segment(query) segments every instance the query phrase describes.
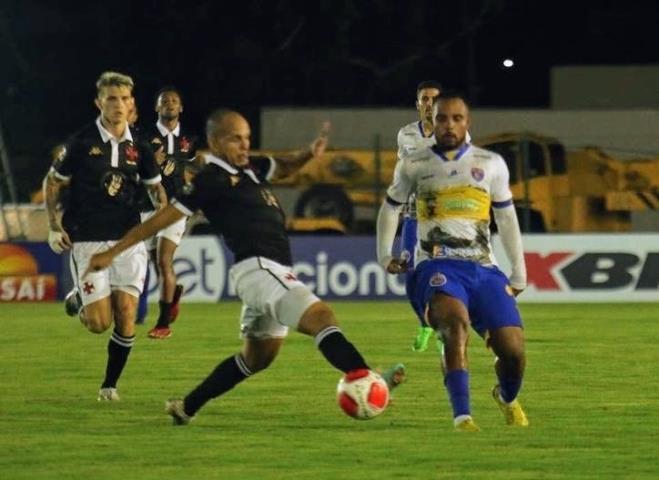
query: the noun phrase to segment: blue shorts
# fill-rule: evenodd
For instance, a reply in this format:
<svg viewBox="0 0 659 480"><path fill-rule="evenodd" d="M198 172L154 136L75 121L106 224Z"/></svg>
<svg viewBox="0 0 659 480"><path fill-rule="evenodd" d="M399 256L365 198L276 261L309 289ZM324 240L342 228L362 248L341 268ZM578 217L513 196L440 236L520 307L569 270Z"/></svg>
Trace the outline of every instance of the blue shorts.
<svg viewBox="0 0 659 480"><path fill-rule="evenodd" d="M425 308L433 294L440 292L458 299L467 307L472 327L479 335L484 336L486 332L507 326L522 327L522 323L513 293L506 276L495 266L485 267L475 262L461 260L443 259L434 259L421 262L416 269L414 277L414 285L412 289L414 296L413 302Z"/></svg>
<svg viewBox="0 0 659 480"><path fill-rule="evenodd" d="M414 266L415 260L414 256L417 239L417 220L406 215L403 221L401 228L401 238L400 242L401 250L401 257L405 256L408 260L408 271L406 274L406 293L409 301L420 322L425 325L425 305L421 305L416 302L416 296L414 292L415 280L415 276Z"/></svg>

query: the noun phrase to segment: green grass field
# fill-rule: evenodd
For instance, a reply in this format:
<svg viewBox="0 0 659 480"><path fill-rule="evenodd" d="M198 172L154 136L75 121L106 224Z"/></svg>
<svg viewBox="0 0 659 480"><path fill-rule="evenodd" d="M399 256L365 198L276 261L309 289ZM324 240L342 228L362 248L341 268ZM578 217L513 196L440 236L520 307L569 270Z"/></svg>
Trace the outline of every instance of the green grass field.
<svg viewBox="0 0 659 480"><path fill-rule="evenodd" d="M147 326L138 327L138 340L119 386L123 401L115 404L97 403L96 394L103 373L108 335L95 336L62 314L62 305L0 304L1 393L0 402L0 473L6 480L27 479L242 479L488 479L659 478L659 304L521 305L527 335L528 369L521 399L532 424L527 430L508 428L489 394L494 381L491 355L476 336L470 345L472 411L483 432L470 434L453 432L449 405L439 374L437 352L413 353L410 347L416 326L405 303L333 303L345 332L375 368L400 360L408 366L408 382L396 391L395 402L383 415L369 422L354 421L341 413L334 400L338 376L317 351L309 338L292 333L275 365L204 408L191 426L174 428L162 410L165 398L182 395L198 383L220 360L240 348L237 333L238 303L215 305L184 305L172 337L162 342L146 338Z"/></svg>

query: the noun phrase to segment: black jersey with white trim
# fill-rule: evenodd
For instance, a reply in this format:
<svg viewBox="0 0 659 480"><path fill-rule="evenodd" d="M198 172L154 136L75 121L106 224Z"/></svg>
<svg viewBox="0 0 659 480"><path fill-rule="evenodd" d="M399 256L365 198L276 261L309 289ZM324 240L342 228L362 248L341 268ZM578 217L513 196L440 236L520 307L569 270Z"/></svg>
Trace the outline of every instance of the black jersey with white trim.
<svg viewBox="0 0 659 480"><path fill-rule="evenodd" d="M118 144L114 155L111 140L104 142L96 124L90 124L68 140L62 153L53 161L52 170L55 176L64 180L70 180L68 201L65 206L63 225L72 241L102 241L119 239L132 227L140 222L139 211L136 202L139 183L152 184L160 182L160 176L151 150L148 145L133 140L129 130Z"/></svg>
<svg viewBox="0 0 659 480"><path fill-rule="evenodd" d="M181 195L184 184L184 169L195 156L199 141L199 137L188 133L179 122L178 135L174 136L171 154L168 150L168 137L161 132L155 125L151 128L140 134L140 138L149 144L154 152L162 148L164 155L164 161L159 166L162 179L162 184L166 192L168 200ZM150 211L154 209L152 203L144 190L141 201L142 211Z"/></svg>
<svg viewBox="0 0 659 480"><path fill-rule="evenodd" d="M187 215L191 215L198 209L202 210L209 222L212 230L218 235L222 235L228 248L234 253L235 263L251 257L260 256L265 257L284 265L292 265L290 243L285 228L285 215L267 182L274 172L275 162L271 157L250 157L250 165L246 168L237 168L222 159L208 155L206 166L196 175L188 192L173 202L175 207Z"/></svg>

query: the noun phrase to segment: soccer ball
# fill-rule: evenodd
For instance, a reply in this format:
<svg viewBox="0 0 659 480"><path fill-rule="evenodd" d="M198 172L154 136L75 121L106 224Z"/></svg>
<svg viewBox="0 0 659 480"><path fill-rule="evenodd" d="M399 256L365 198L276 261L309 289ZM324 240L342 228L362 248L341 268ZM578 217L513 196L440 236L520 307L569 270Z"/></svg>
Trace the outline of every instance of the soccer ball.
<svg viewBox="0 0 659 480"><path fill-rule="evenodd" d="M359 420L365 420L370 419L382 413L388 405L389 399L389 390L385 381L382 376L375 372L367 369L358 369L346 373L340 380L337 387L337 400L340 407L347 415Z"/></svg>

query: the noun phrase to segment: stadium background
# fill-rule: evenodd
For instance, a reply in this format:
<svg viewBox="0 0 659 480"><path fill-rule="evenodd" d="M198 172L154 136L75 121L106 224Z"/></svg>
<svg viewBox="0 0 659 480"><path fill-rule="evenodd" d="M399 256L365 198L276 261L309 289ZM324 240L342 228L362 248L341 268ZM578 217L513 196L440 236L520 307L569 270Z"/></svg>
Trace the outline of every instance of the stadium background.
<svg viewBox="0 0 659 480"><path fill-rule="evenodd" d="M237 348L235 321L240 306L231 299L228 282L218 285L229 260L213 238L190 239L183 245L177 267L190 288L184 315L168 344L149 343L142 332L123 387L129 400L112 410L98 408L89 387L104 358L97 339L65 319L58 301L68 286L67 264L43 243L0 243L0 317L3 391L0 412L0 466L9 478L350 478L472 478L658 478L655 435L659 424L659 391L656 352L659 256L656 224L646 234L525 235L534 281L526 301L560 301L519 306L526 321L530 366L524 397L533 424L527 433L505 431L483 392L490 388L490 358L476 339L471 343L475 409L483 419L483 437L466 441L451 436L448 409L433 352L421 355L408 351L414 325L395 278L380 279L374 269L372 237L301 237L294 240L304 274L328 295L346 330L377 361L404 360L413 374L391 410L377 422L356 425L341 417L331 398L337 374L324 366L305 338L293 336L272 372L210 407L191 429L173 434L159 408L164 395L186 391L219 358ZM141 123L153 121L151 95L163 84L175 83L185 92L185 123L200 129L209 110L220 105L243 110L253 124L256 148L294 148L313 131L289 126L289 139L262 122L268 116L291 110L303 125L310 112L318 119L340 110L354 117L365 107L374 108L368 124L397 111L393 126L414 120L413 93L417 81L431 77L467 93L479 118L507 127L524 111L545 117L546 128L564 128L574 144L586 144L590 138L632 140L632 153L654 155L659 107L654 2L529 2L518 0L417 1L247 1L236 5L207 1L115 1L111 4L7 0L0 3L0 123L20 202L28 201L49 166L49 150L94 116L94 82L101 70L116 69L134 76ZM590 70L590 93L579 90L577 81L561 84L571 101L556 95L561 68L609 67L607 79ZM364 243L351 253L342 242ZM356 139L371 145L372 130ZM338 140L346 125L334 120ZM515 59L513 69L501 66L504 58ZM354 139L340 146L355 148Z"/></svg>

